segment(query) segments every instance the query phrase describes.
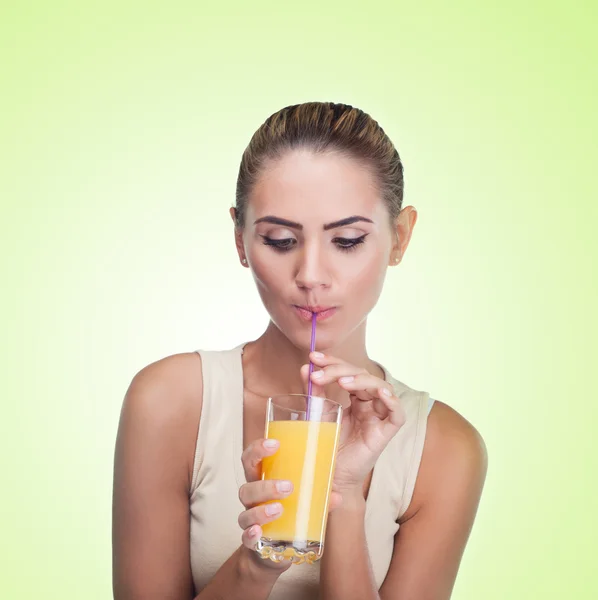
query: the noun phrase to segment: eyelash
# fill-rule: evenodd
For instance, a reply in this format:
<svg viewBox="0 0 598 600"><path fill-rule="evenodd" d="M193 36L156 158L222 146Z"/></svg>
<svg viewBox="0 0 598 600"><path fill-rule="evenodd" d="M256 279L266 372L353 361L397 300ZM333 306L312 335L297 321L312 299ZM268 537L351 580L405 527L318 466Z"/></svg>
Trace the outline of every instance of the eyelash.
<svg viewBox="0 0 598 600"><path fill-rule="evenodd" d="M365 239L368 234L363 234L362 236L355 238L348 238L336 237L331 241L336 242L337 248L343 252L350 252L356 250L359 245L363 244ZM294 238L287 238L279 240L273 239L261 234L264 241L264 245L272 246L277 251L283 253L290 251L294 245L292 242L295 241Z"/></svg>

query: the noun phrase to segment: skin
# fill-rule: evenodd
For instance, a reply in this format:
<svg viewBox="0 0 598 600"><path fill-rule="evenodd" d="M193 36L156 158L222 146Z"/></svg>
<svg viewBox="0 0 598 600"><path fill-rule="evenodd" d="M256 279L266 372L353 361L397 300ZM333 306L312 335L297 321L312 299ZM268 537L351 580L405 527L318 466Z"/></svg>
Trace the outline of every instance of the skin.
<svg viewBox="0 0 598 600"><path fill-rule="evenodd" d="M292 381L300 388L298 369L306 360L305 349L309 348L311 329L288 308L292 304L315 304L339 307L338 313L329 321L322 322L318 328L317 349L327 349L328 353L356 364L365 364L379 376L382 372L367 356L365 345L366 318L378 300L389 265L397 265L406 250L418 215L413 207L403 208L397 226L390 224L386 205L379 197L373 175L357 162L334 153L315 155L309 151L296 151L267 166L254 188L246 210L246 222L243 231L236 234L236 243L240 258L247 260L263 303L271 317L271 324L258 342L261 353L267 352L266 358L284 369L279 378L280 383ZM323 226L351 216L363 216L373 222L360 222L324 231ZM271 215L295 222L302 226L302 230L268 223L253 223ZM338 238L353 240L365 234L364 243L344 252L334 240ZM291 247L286 253L264 244L263 235L277 241L287 240Z"/></svg>
<svg viewBox="0 0 598 600"><path fill-rule="evenodd" d="M401 263L418 216L414 207L406 206L392 224L371 172L353 159L335 153L319 154L297 149L266 166L249 199L244 230L234 230L240 262L250 269L271 321L261 337L245 346L243 357L244 391L244 450L242 458L247 482L238 492L245 509L239 516L241 546L198 598L236 597L266 598L278 575L290 566L259 559L252 549L261 534L261 525L281 515L266 515L264 502L286 496L273 482L259 480L262 457L277 451L264 445L265 399L273 388L304 393L307 385L309 357L317 368L312 376L313 392L340 402L345 407L320 582L321 599L449 599L475 516L486 475L487 457L484 442L474 427L448 405L437 400L429 416L425 445L411 504L401 519L389 571L381 588L377 591L370 567L363 522L371 472L378 456L404 423L403 409L379 367L368 355L365 344L367 316L378 300L388 267ZM202 393L197 354L180 354L149 365L134 378L124 402L116 448L113 522L114 584L116 599L192 598L192 582L189 567L189 532L188 497ZM336 314L317 325L317 348L324 356L309 355L311 324L299 318L292 304L337 306ZM368 220L327 228L328 224L357 215ZM340 247L365 235L363 242L347 253ZM299 227L264 221L268 216L295 222ZM284 241L285 253L272 246L272 240ZM349 544L356 549L351 557L341 550ZM170 550L166 557L162 550L165 539Z"/></svg>

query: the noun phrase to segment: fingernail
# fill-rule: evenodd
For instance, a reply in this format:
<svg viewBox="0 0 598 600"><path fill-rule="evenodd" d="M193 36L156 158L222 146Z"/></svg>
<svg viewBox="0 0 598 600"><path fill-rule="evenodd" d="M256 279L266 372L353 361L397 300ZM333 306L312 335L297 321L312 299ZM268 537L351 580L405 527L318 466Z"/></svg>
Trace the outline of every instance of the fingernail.
<svg viewBox="0 0 598 600"><path fill-rule="evenodd" d="M281 493L286 493L291 491L292 487L292 483L289 481L280 481L276 483L276 485L277 490Z"/></svg>
<svg viewBox="0 0 598 600"><path fill-rule="evenodd" d="M390 397L391 395L392 397L392 392L388 389L387 388L383 388L382 391L383 394Z"/></svg>
<svg viewBox="0 0 598 600"><path fill-rule="evenodd" d="M321 378L324 374L325 373L321 370L320 370L312 373L312 378L317 379Z"/></svg>
<svg viewBox="0 0 598 600"><path fill-rule="evenodd" d="M342 376L339 380L340 383L349 383L353 381L354 380L354 376L344 376L343 378Z"/></svg>
<svg viewBox="0 0 598 600"><path fill-rule="evenodd" d="M249 531L249 536L252 538L257 537L259 533L259 530L257 525L255 525L251 527Z"/></svg>
<svg viewBox="0 0 598 600"><path fill-rule="evenodd" d="M314 358L323 358L324 356L324 354L320 352L315 351L311 353Z"/></svg>
<svg viewBox="0 0 598 600"><path fill-rule="evenodd" d="M266 439L263 443L264 447L269 450L276 448L279 444L278 440L272 439Z"/></svg>
<svg viewBox="0 0 598 600"><path fill-rule="evenodd" d="M279 513L282 509L282 505L279 503L274 503L270 504L267 504L265 508L265 512L267 516L272 516Z"/></svg>

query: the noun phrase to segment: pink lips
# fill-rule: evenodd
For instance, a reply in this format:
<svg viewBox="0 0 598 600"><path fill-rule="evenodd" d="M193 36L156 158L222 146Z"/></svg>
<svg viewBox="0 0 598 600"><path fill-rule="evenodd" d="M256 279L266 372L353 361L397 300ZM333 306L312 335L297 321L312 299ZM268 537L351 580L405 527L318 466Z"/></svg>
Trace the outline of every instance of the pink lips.
<svg viewBox="0 0 598 600"><path fill-rule="evenodd" d="M316 320L319 321L324 320L331 317L336 311L336 307L315 307L307 308L309 307L292 306L295 310L300 318L306 321L311 321L313 312L317 313Z"/></svg>

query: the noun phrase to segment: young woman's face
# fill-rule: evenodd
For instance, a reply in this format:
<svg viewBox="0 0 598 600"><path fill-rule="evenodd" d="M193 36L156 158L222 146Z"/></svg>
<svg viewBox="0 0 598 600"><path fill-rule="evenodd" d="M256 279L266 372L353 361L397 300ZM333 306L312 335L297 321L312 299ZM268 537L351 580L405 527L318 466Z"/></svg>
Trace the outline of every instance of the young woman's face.
<svg viewBox="0 0 598 600"><path fill-rule="evenodd" d="M391 228L388 210L377 189L372 173L359 162L337 153L316 154L308 150L297 150L288 153L265 168L253 189L247 205L244 231L237 238L237 245L252 271L261 298L275 325L299 348L309 348L310 343L312 311L318 313L317 348L329 348L339 344L363 322L379 298L385 277L387 266L400 260L396 229Z"/></svg>

